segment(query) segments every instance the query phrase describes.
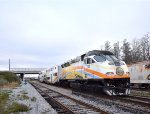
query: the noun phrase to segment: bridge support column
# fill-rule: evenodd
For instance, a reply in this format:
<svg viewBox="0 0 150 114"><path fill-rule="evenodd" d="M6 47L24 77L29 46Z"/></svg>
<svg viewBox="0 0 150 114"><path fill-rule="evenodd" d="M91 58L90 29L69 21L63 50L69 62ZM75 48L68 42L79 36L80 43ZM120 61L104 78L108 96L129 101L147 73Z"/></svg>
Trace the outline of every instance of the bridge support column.
<svg viewBox="0 0 150 114"><path fill-rule="evenodd" d="M20 76L20 77L23 82L24 77L24 73L21 73Z"/></svg>

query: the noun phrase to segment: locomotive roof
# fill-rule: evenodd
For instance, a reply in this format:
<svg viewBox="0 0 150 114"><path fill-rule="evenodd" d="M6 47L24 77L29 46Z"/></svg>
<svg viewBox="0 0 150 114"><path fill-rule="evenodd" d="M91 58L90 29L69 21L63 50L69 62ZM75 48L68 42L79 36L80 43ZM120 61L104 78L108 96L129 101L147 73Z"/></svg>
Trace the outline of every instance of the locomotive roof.
<svg viewBox="0 0 150 114"><path fill-rule="evenodd" d="M80 58L82 62L84 59L84 57L95 55L102 55L100 54L109 55L113 55L113 53L109 51L101 50L93 50L88 52L87 53L77 57L76 58L66 62L62 64L61 63L62 68L69 66L71 65L69 64L75 63L79 61L80 61Z"/></svg>
<svg viewBox="0 0 150 114"><path fill-rule="evenodd" d="M104 54L105 55L113 55L113 53L109 51L101 50L94 50L87 52L85 56L98 55Z"/></svg>

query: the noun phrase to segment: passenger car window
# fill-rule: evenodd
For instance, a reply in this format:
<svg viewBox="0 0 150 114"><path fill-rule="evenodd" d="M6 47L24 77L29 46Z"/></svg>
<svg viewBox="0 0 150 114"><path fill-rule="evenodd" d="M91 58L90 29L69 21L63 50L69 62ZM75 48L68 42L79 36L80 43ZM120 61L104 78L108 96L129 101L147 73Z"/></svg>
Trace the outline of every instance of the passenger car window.
<svg viewBox="0 0 150 114"><path fill-rule="evenodd" d="M87 64L88 64L92 63L89 61L92 59L88 58L87 59Z"/></svg>
<svg viewBox="0 0 150 114"><path fill-rule="evenodd" d="M84 58L84 63L87 64L95 63L95 61L94 60L90 58L86 58L85 60Z"/></svg>

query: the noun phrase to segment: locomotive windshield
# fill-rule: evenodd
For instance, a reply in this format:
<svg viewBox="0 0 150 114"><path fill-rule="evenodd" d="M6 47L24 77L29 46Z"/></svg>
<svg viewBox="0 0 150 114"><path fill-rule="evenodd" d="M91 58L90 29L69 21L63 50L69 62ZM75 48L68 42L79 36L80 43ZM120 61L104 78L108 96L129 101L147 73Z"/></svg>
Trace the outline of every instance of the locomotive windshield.
<svg viewBox="0 0 150 114"><path fill-rule="evenodd" d="M94 55L94 59L98 62L102 62L106 61L106 60L114 62L119 60L114 56L114 54L112 52L108 51L94 50L93 51L89 51L86 55L85 53L85 57L86 57Z"/></svg>
<svg viewBox="0 0 150 114"><path fill-rule="evenodd" d="M94 56L94 59L98 62L102 62L106 61L106 57L102 55L98 56L96 56L98 55Z"/></svg>
<svg viewBox="0 0 150 114"><path fill-rule="evenodd" d="M118 61L118 59L113 55L104 55L108 61Z"/></svg>
<svg viewBox="0 0 150 114"><path fill-rule="evenodd" d="M107 60L110 61L115 62L113 61L118 61L118 59L113 55L98 55L100 56L97 55L93 57L95 58L94 59L98 62L103 62Z"/></svg>

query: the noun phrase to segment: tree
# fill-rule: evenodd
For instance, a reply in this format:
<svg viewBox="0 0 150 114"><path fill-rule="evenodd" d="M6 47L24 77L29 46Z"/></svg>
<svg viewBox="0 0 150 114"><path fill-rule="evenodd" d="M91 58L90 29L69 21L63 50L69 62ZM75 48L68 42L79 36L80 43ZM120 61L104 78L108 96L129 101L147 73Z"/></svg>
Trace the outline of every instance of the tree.
<svg viewBox="0 0 150 114"><path fill-rule="evenodd" d="M105 45L105 49L106 51L110 51L111 49L110 42L108 41L106 41Z"/></svg>
<svg viewBox="0 0 150 114"><path fill-rule="evenodd" d="M134 62L141 61L143 57L142 56L141 43L142 42L138 39L135 39L133 40L131 46L132 44L131 56L132 54L132 62Z"/></svg>
<svg viewBox="0 0 150 114"><path fill-rule="evenodd" d="M141 44L142 52L143 60L149 60L150 58L150 38L149 34L146 34L141 40Z"/></svg>
<svg viewBox="0 0 150 114"><path fill-rule="evenodd" d="M150 39L149 34L144 35L141 39L134 39L132 42L132 48L131 52L132 58L132 62L144 61L145 60L150 60Z"/></svg>
<svg viewBox="0 0 150 114"><path fill-rule="evenodd" d="M113 44L113 50L112 50L115 56L118 58L120 57L120 52L119 41Z"/></svg>
<svg viewBox="0 0 150 114"><path fill-rule="evenodd" d="M128 64L130 64L132 61L131 50L130 43L126 40L128 39L124 39L123 42L123 46L121 47L123 54L123 60Z"/></svg>

